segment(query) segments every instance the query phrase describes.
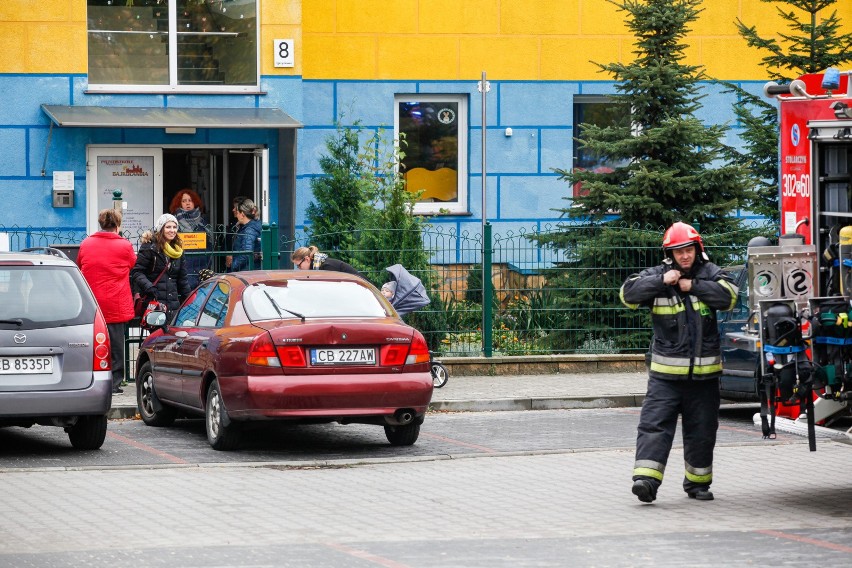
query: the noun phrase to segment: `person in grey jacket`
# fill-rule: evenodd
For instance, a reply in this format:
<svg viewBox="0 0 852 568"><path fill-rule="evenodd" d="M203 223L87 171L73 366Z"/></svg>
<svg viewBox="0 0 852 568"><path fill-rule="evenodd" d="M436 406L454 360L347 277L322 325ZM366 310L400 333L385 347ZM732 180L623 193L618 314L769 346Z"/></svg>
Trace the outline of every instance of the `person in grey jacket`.
<svg viewBox="0 0 852 568"><path fill-rule="evenodd" d="M630 276L621 287L621 300L630 309L647 306L651 311L654 334L647 392L641 411L638 429L632 491L644 503L654 502L663 478L679 415L682 415L685 470L683 488L689 497L702 501L714 499L711 491L713 455L718 427L718 414L720 401L719 380L722 371L720 339L715 310L732 310L737 297L737 288L718 267L707 259L701 237L693 227L678 221L666 231L663 240L665 259L662 264Z"/></svg>

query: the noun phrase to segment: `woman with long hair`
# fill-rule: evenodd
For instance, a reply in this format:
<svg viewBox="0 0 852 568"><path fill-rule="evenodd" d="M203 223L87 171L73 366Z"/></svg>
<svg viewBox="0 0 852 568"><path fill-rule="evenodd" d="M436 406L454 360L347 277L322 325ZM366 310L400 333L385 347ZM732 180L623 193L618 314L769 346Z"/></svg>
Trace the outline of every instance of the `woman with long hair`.
<svg viewBox="0 0 852 568"><path fill-rule="evenodd" d="M205 250L211 250L211 238L209 222L204 213L204 205L202 199L194 190L186 188L179 191L172 200L169 209L178 221L178 233L204 233L206 243ZM190 289L197 287L199 279L199 271L210 266L210 255L185 255L185 267L187 274Z"/></svg>
<svg viewBox="0 0 852 568"><path fill-rule="evenodd" d="M191 291L188 280L183 253L182 242L178 234L178 222L174 215L164 214L157 219L154 234L147 230L140 239L141 245L139 249L136 263L130 273L130 279L136 290L149 299L164 304L169 312L176 310Z"/></svg>

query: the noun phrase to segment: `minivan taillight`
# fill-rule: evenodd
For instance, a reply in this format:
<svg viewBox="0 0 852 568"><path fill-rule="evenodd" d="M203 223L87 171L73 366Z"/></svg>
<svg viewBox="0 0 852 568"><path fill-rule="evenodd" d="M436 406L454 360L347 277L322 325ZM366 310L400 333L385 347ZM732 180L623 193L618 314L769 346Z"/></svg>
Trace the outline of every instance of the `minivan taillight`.
<svg viewBox="0 0 852 568"><path fill-rule="evenodd" d="M268 332L264 332L253 341L250 347L246 360L247 364L254 365L272 367L281 367L280 361L271 337Z"/></svg>
<svg viewBox="0 0 852 568"><path fill-rule="evenodd" d="M415 330L412 340L411 346L405 361L406 365L421 363L428 363L431 358L428 346L422 334Z"/></svg>
<svg viewBox="0 0 852 568"><path fill-rule="evenodd" d="M108 329L100 308L97 308L95 318L93 325L93 371L103 371L111 369L111 350Z"/></svg>

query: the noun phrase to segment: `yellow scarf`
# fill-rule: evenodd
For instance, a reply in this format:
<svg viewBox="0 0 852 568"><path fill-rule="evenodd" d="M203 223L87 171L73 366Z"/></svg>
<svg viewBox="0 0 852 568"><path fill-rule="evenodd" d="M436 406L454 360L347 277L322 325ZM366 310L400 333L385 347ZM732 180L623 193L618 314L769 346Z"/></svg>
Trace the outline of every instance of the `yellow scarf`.
<svg viewBox="0 0 852 568"><path fill-rule="evenodd" d="M177 259L182 255L183 249L177 246L173 247L170 243L164 243L163 248L164 251L167 256L173 259Z"/></svg>

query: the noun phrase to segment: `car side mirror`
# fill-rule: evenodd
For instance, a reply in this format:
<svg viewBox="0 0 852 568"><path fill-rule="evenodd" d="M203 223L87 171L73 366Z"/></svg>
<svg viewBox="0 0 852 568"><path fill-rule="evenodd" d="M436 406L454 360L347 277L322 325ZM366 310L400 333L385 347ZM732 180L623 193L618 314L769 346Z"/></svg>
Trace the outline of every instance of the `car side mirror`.
<svg viewBox="0 0 852 568"><path fill-rule="evenodd" d="M167 316L165 312L159 311L149 311L145 316L145 323L149 326L153 328L157 328L165 326L167 322Z"/></svg>

